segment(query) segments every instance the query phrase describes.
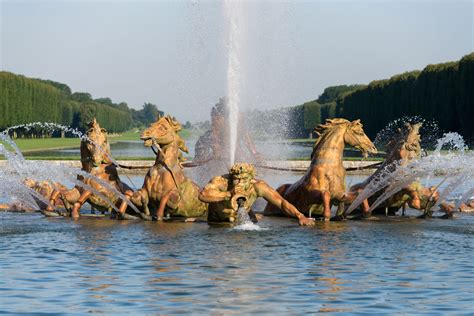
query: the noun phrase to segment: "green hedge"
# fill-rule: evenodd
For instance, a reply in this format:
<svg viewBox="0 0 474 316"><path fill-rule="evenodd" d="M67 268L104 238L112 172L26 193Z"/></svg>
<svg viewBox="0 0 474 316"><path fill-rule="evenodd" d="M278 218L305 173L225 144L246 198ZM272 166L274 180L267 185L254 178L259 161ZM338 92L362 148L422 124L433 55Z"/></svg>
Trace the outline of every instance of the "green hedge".
<svg viewBox="0 0 474 316"><path fill-rule="evenodd" d="M373 137L391 121L399 117L419 115L426 119L437 121L442 130L460 132L471 144L474 139L474 52L457 61L427 66L423 71L413 71L394 76L387 80L373 81L366 87L357 90L337 100L336 115L350 119L361 119L369 136Z"/></svg>
<svg viewBox="0 0 474 316"><path fill-rule="evenodd" d="M109 105L86 99L82 102L77 100L83 100L77 97L88 93L79 93L71 94L71 90L68 86L64 84L46 80L33 79L7 72L0 72L0 129L4 129L10 126L26 123L35 122L52 122L74 127L84 130L88 122L95 116L102 126L111 132L121 132L129 129L133 124L131 112L126 106L117 107L113 105Z"/></svg>

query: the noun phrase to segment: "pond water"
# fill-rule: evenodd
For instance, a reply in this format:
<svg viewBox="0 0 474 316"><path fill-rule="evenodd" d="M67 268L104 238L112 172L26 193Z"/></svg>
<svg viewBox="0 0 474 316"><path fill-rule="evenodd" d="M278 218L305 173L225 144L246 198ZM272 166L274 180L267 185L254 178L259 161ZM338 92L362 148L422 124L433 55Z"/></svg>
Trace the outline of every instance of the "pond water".
<svg viewBox="0 0 474 316"><path fill-rule="evenodd" d="M264 153L266 158L276 160L292 159L304 157L310 157L312 149L312 144L305 142L300 143L296 142L271 142L257 141L256 145L262 153ZM111 144L111 151L114 158L119 159L122 157L145 157L154 158L155 156L153 152L150 148L144 147L142 141L120 141ZM80 153L79 148L73 148L69 149L66 149L39 151L28 152L24 154L27 157L43 157L47 156L70 157L80 157ZM191 160L194 156L194 149L196 140L186 140L186 144L189 149L189 154L184 155Z"/></svg>
<svg viewBox="0 0 474 316"><path fill-rule="evenodd" d="M225 226L210 226L205 223L165 223L84 218L80 220L46 218L38 214L0 213L0 313L69 314L99 313L106 314L233 314L298 314L319 312L361 314L472 314L474 291L474 258L473 254L474 216L467 214L457 214L454 220L401 218L382 218L378 220L319 223L313 228L298 227L295 220L265 217L259 224L264 229L257 231L237 231ZM301 175L284 173L261 175L272 185L295 180ZM141 186L142 176L135 176L130 179ZM347 182L358 182L361 177L350 177Z"/></svg>
<svg viewBox="0 0 474 316"><path fill-rule="evenodd" d="M266 160L282 160L308 158L311 156L313 142L270 141L255 141L256 147ZM111 144L111 151L112 155L115 159L132 158L154 158L155 155L151 149L143 146L143 141L120 141ZM75 158L79 159L80 155L80 148L68 148L64 149L25 152L24 157L43 157L52 156L66 158ZM195 153L194 149L197 140L192 139L185 142L189 149L189 153L183 155L191 161ZM353 149L346 149L344 152L344 157L361 157L361 153L357 150ZM382 156L377 153L376 157Z"/></svg>

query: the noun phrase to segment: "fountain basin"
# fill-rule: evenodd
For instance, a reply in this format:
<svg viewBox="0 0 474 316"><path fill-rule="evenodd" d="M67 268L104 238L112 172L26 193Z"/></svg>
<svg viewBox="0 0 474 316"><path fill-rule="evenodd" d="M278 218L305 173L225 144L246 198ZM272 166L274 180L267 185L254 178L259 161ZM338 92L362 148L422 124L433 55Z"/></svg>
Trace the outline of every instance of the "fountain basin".
<svg viewBox="0 0 474 316"><path fill-rule="evenodd" d="M472 307L472 280L469 273L472 269L472 245L469 241L474 233L474 215L460 214L453 221L398 218L388 220L326 223L318 222L315 228L301 228L283 218L265 218L258 224L267 230L253 231L236 231L224 226L210 226L204 223L167 223L86 219L79 220L46 218L38 214L0 213L0 247L2 255L2 274L0 290L0 312L16 314L31 311L31 305L45 313L62 313L154 314L157 310L165 314L186 312L207 313L211 310L217 313L313 313L319 311L371 313L435 313L441 310L453 313L463 313Z"/></svg>

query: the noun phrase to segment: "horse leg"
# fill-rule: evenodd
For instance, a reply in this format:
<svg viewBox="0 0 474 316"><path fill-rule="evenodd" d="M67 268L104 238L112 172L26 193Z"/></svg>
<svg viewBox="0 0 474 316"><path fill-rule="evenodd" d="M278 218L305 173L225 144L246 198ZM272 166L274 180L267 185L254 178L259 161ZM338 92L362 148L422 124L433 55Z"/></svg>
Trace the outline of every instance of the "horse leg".
<svg viewBox="0 0 474 316"><path fill-rule="evenodd" d="M60 191L56 190L54 190L51 195L49 200L49 204L46 209L46 211L51 212L53 212L55 208L54 207L61 193Z"/></svg>
<svg viewBox="0 0 474 316"><path fill-rule="evenodd" d="M323 200L324 212L323 210L324 221L330 221L331 215L331 195L329 191L322 191L321 194L322 202Z"/></svg>
<svg viewBox="0 0 474 316"><path fill-rule="evenodd" d="M76 187L66 192L62 191L60 196L66 209L68 212L72 212L72 208L74 203L80 198L81 194L81 193Z"/></svg>
<svg viewBox="0 0 474 316"><path fill-rule="evenodd" d="M144 189L142 188L137 191L133 192L133 193L130 197L130 201L138 208L144 213L140 213L140 217L141 217L146 220L151 220L149 206L149 199L148 192Z"/></svg>
<svg viewBox="0 0 474 316"><path fill-rule="evenodd" d="M119 212L120 216L123 216L125 213L128 205L126 200L122 200L120 205L119 208ZM133 195L133 192L129 190L128 190L124 192L126 199L130 200Z"/></svg>
<svg viewBox="0 0 474 316"><path fill-rule="evenodd" d="M164 213L166 205L167 204L172 193L172 191L170 191L164 195L160 201L159 206L153 219L155 219L159 221L162 221L164 216Z"/></svg>
<svg viewBox="0 0 474 316"><path fill-rule="evenodd" d="M130 200L137 208L142 209L145 214L149 216L148 203L148 195L147 191L142 188L137 191L134 192L132 196L130 196Z"/></svg>
<svg viewBox="0 0 474 316"><path fill-rule="evenodd" d="M343 202L348 204L353 202L357 197L360 192L362 192L362 189L358 189L358 190L350 192L345 193L342 200ZM367 199L366 199L361 202L362 211L362 216L365 218L367 218L371 216L371 212L369 211L370 207Z"/></svg>
<svg viewBox="0 0 474 316"><path fill-rule="evenodd" d="M160 201L159 206L156 212L156 215L158 219L159 220L163 218L165 209L167 207L169 209L177 211L179 208L181 200L181 198L178 190L174 188L164 194Z"/></svg>
<svg viewBox="0 0 474 316"><path fill-rule="evenodd" d="M72 217L75 219L79 218L79 211L81 207L87 200L92 194L92 192L90 191L84 191L79 198L74 204L73 209L71 213L71 217Z"/></svg>
<svg viewBox="0 0 474 316"><path fill-rule="evenodd" d="M346 216L345 212L346 210L345 203L341 202L340 202L337 209L336 214L335 216L331 218L331 221L339 221L344 220Z"/></svg>

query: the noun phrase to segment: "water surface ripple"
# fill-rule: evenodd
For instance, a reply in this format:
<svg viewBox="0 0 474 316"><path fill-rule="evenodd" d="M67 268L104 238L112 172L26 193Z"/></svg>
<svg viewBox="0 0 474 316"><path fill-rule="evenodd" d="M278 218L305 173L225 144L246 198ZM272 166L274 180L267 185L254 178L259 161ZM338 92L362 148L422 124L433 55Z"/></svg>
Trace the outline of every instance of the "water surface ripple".
<svg viewBox="0 0 474 316"><path fill-rule="evenodd" d="M403 312L410 314L471 314L474 309L473 215L459 214L455 220L438 220L395 219L318 224L316 228L300 228L292 221L268 217L259 225L268 229L259 231L234 231L224 227L211 227L204 223L161 223L83 219L76 222L69 219L49 219L36 214L0 213L0 313L84 314L89 313L119 314L242 313L274 314L317 313L390 314Z"/></svg>

